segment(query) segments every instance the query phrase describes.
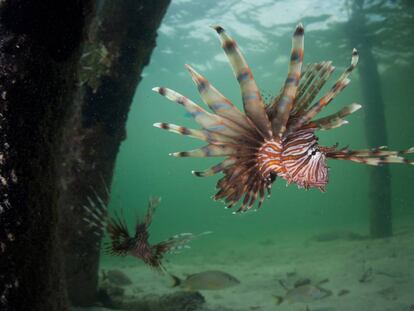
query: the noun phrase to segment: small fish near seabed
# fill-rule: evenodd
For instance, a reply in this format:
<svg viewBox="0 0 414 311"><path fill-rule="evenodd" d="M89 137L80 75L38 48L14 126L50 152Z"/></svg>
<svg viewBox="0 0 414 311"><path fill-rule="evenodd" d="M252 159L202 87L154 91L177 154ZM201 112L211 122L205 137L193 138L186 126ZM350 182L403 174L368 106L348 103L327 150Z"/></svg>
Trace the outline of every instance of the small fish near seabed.
<svg viewBox="0 0 414 311"><path fill-rule="evenodd" d="M124 217L117 214L110 216L107 213L105 204L98 198L98 205L89 199L90 206L83 206L89 217L83 219L93 227L95 227L98 234L106 232L109 236L110 242L105 244L105 249L109 254L117 256L124 256L131 255L141 260L147 265L161 272L167 272L162 263L163 256L168 253L175 253L184 248L190 248L187 244L195 238L210 233L209 231L198 234L186 233L177 234L161 242L154 244L150 244L149 239L149 230L156 207L160 204L161 199L157 197L151 197L149 201L146 215L143 220L136 220L134 236L130 234Z"/></svg>
<svg viewBox="0 0 414 311"><path fill-rule="evenodd" d="M279 281L280 285L285 289L286 293L283 297L281 296L274 296L276 299L276 304L279 305L285 301L289 303L308 303L323 299L328 297L332 295L331 291L321 287L320 284L327 282L327 280L324 280L314 285L313 286L310 282L298 283L291 289L287 288L285 284L281 281Z"/></svg>
<svg viewBox="0 0 414 311"><path fill-rule="evenodd" d="M154 91L185 108L202 128L194 129L163 122L155 123L154 126L174 133L192 137L206 142L205 146L194 150L170 153L173 157L224 157L223 161L203 171L192 171L193 175L200 177L211 176L222 172L224 176L216 183L217 192L213 198L224 202L227 208L238 206L237 212L245 212L255 207L260 208L267 192L269 198L273 182L278 178L284 179L289 184L295 184L300 188L315 188L325 191L328 181L328 159L345 160L374 166L391 163L414 164L413 160L407 159L406 155L414 153L414 147L403 150L391 150L384 146L369 149L353 150L347 147L338 148L338 144L331 146L321 146L317 136L318 131L335 129L348 123L345 118L360 109L361 105L353 103L328 116L316 118L343 90L351 82L349 78L358 63L359 55L356 49L352 51L350 63L326 94L315 100L334 70L331 61L312 63L302 68L304 53L304 27L300 23L293 33L291 53L287 77L278 95L268 102L263 99L252 73L235 40L228 35L223 27L216 25L211 26L216 32L236 78L240 86L241 96L244 111L242 111L212 85L208 80L189 65L185 65L197 87L203 102L212 110L209 112L188 98L166 87L154 87Z"/></svg>
<svg viewBox="0 0 414 311"><path fill-rule="evenodd" d="M227 288L235 286L241 282L235 277L225 272L217 270L210 270L188 275L185 279L181 279L176 276L172 275L171 276L174 282L173 287L179 287L189 291L208 290L218 290Z"/></svg>

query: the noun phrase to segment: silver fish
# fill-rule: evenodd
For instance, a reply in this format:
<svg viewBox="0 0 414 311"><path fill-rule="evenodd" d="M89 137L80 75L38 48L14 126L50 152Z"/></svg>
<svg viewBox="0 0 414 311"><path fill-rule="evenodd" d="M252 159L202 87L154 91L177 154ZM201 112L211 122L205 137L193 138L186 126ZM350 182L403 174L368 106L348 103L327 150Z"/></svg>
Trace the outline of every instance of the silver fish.
<svg viewBox="0 0 414 311"><path fill-rule="evenodd" d="M232 287L240 284L240 281L236 278L228 273L216 270L209 270L189 275L183 280L177 277L172 275L174 281L173 288L178 286L184 289L193 291L200 290L217 290Z"/></svg>
<svg viewBox="0 0 414 311"><path fill-rule="evenodd" d="M323 299L333 294L331 291L323 288L318 285L306 284L297 286L291 289L287 289L282 282L280 282L282 286L286 289L286 293L284 297L279 296L275 296L277 300L278 305L285 301L292 303L296 302L305 303L309 303L318 300Z"/></svg>

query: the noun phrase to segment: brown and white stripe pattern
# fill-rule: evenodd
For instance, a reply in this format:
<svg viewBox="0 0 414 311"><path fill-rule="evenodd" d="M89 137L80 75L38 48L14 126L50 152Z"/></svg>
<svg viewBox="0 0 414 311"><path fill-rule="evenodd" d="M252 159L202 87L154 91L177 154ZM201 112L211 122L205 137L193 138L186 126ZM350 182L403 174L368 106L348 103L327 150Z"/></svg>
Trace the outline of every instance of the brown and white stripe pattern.
<svg viewBox="0 0 414 311"><path fill-rule="evenodd" d="M293 104L295 100L301 74L304 50L304 29L302 24L299 24L296 28L292 40L292 48L288 74L284 86L282 94L278 99L276 106L275 104L276 111L274 119L272 121L273 133L276 133L281 138L285 132L290 113L293 107Z"/></svg>
<svg viewBox="0 0 414 311"><path fill-rule="evenodd" d="M257 153L257 163L258 169L262 176L266 179L270 177L271 173L275 172L279 174L279 175L284 172L281 155L282 155L282 147L281 143L276 140L272 139L273 140L265 141L260 148Z"/></svg>
<svg viewBox="0 0 414 311"><path fill-rule="evenodd" d="M211 232L205 232L195 235L191 233L183 233L175 235L157 244L150 244L148 240L149 238L149 230L155 210L160 202L160 198L156 197L151 197L148 204L147 212L143 220L136 222L133 235L130 234L125 218L122 214L115 213L114 215L109 215L106 210L106 207L101 199L97 195L97 205L93 200L89 199L89 204L84 206L86 214L84 219L100 236L106 233L109 237L109 241L104 244L105 251L109 254L116 256L125 256L129 255L139 259L149 266L160 271L165 271L162 261L163 257L166 253L173 253L183 248L189 248L188 243L195 238Z"/></svg>
<svg viewBox="0 0 414 311"><path fill-rule="evenodd" d="M217 33L224 51L240 87L244 113L235 106L204 77L189 65L186 66L204 102L213 112L208 112L184 96L172 90L163 87L153 88L156 92L181 105L190 113L202 129L191 129L168 123L155 123L154 126L165 130L205 141L207 145L195 150L171 153L171 155L179 157L226 157L223 161L203 171L192 171L195 176L203 177L220 173L224 175L216 184L217 192L213 198L222 201L230 208L239 204L237 212L243 212L251 209L258 199L257 207L261 206L264 200L266 190L270 196L271 185L278 176L290 183L295 183L301 188L318 188L324 192L328 179L327 158L346 160L373 165L388 163L398 163L413 164L412 160L406 159L405 156L414 152L413 148L400 151L391 151L383 147L369 150L350 150L346 148L337 150L337 146L329 147L319 146L315 132L319 130L329 130L349 123L345 118L362 107L358 104L354 103L331 115L313 120L348 84L350 75L358 63L358 53L354 48L350 65L326 94L313 104L312 103L335 69L329 60L306 66L302 73L304 43L304 29L300 23L293 34L291 56L286 80L279 94L266 106L261 96L251 70L234 39L229 36L220 25L211 26Z"/></svg>
<svg viewBox="0 0 414 311"><path fill-rule="evenodd" d="M359 55L356 49L353 49L352 55L351 62L350 66L344 71L340 77L332 87L330 91L325 95L315 104L295 121L289 128L289 132L293 132L299 129L303 126L307 124L326 106L348 85L350 81L348 78L358 63Z"/></svg>
<svg viewBox="0 0 414 311"><path fill-rule="evenodd" d="M283 143L283 148L282 159L285 170L284 178L290 183L295 183L300 187L307 189L311 187L316 187L323 190L328 182L328 177L325 154L320 149L313 129L302 129L288 136Z"/></svg>

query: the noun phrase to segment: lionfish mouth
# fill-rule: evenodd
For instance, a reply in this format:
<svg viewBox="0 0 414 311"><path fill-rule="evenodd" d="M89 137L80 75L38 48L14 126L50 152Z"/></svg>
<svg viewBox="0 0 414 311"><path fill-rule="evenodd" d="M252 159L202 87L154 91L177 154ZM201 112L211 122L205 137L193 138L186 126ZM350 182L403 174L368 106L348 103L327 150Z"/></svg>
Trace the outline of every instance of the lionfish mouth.
<svg viewBox="0 0 414 311"><path fill-rule="evenodd" d="M166 98L183 106L201 127L201 129L192 129L168 123L155 123L154 126L176 133L192 137L207 142L206 146L194 150L169 154L178 157L226 157L223 161L206 170L192 173L196 176L203 177L221 173L225 174L217 183L218 190L213 199L224 201L229 208L240 203L237 212L243 212L252 208L258 198L258 208L263 204L266 190L270 193L271 183L278 177L285 179L289 183L296 183L299 187L306 188L316 187L323 191L328 182L327 158L346 160L373 165L385 163L401 163L414 164L411 160L405 159L402 155L414 153L414 148L400 151L391 151L384 147L362 150L339 149L319 146L315 132L319 130L330 130L348 123L344 118L360 109L361 105L354 103L327 117L314 119L350 82L349 77L358 62L358 54L356 50L352 51L351 63L327 93L313 104L312 103L334 70L330 62L322 62L308 65L302 70L304 39L304 27L300 24L296 27L292 40L292 48L287 77L279 95L270 103L264 102L248 65L235 42L221 26L212 26L218 35L225 53L240 87L244 113L235 106L200 74L187 64L186 67L197 87L202 99L212 112L208 112L186 97L170 89L159 87L152 89Z"/></svg>

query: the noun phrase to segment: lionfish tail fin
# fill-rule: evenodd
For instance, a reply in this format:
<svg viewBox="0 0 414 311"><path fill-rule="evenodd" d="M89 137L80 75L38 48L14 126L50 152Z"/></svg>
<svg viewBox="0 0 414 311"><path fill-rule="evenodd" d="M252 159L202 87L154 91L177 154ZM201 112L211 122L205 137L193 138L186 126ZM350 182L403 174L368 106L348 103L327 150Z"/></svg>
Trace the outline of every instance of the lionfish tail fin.
<svg viewBox="0 0 414 311"><path fill-rule="evenodd" d="M408 149L397 151L388 150L387 146L381 146L373 149L353 150L346 148L336 151L328 152L326 157L341 160L347 160L355 162L364 164L377 166L382 164L397 163L405 164L414 165L414 161L403 157L405 155L414 153L414 146Z"/></svg>
<svg viewBox="0 0 414 311"><path fill-rule="evenodd" d="M169 275L172 281L172 283L171 287L178 287L182 284L182 280L178 277L174 275L170 274Z"/></svg>
<svg viewBox="0 0 414 311"><path fill-rule="evenodd" d="M110 242L106 244L105 249L109 254L119 256L123 256L127 255L133 245L133 239L130 235L125 221L123 217L116 214L115 216L108 219L107 227L107 231L110 238Z"/></svg>

